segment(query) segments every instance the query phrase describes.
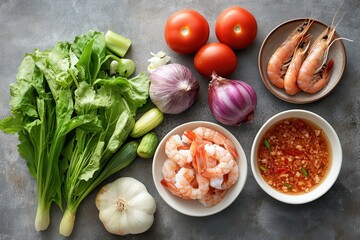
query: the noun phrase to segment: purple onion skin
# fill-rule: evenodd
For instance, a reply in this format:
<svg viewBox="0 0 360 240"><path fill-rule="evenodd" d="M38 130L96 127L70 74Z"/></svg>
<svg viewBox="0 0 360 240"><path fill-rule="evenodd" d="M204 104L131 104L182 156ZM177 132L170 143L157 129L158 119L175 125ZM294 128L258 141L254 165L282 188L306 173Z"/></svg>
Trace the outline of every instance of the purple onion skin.
<svg viewBox="0 0 360 240"><path fill-rule="evenodd" d="M191 107L195 102L198 98L200 86L190 69L180 64L173 63L171 64L163 65L153 70L150 76L150 88L149 92L150 98L155 105L164 113L169 114L178 114L183 112Z"/></svg>
<svg viewBox="0 0 360 240"><path fill-rule="evenodd" d="M231 80L220 77L213 73L211 82L210 82L208 90L208 104L211 111L216 120L225 125L232 126L237 126L244 122L251 122L254 116L254 111L256 107L257 103L257 96L253 88L248 84L242 81L238 80Z"/></svg>

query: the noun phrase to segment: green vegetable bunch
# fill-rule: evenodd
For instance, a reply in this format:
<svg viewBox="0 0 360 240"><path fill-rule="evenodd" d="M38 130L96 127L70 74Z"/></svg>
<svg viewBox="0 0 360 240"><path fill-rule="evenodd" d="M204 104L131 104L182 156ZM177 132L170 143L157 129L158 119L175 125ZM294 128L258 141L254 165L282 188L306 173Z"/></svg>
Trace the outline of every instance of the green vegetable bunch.
<svg viewBox="0 0 360 240"><path fill-rule="evenodd" d="M122 58L130 47L131 41L109 31L110 37L106 37L104 33L95 31L90 31L86 34L76 37L73 43L65 42L60 42L52 49L42 51L35 49L34 53L26 54L19 68L16 77L17 82L10 85L12 115L0 121L0 129L6 133L13 134L18 133L19 142L18 149L20 154L26 161L30 173L37 181L38 206L35 221L36 231L44 230L48 227L50 220L50 208L53 201L62 209L62 195L67 204L60 228L60 233L67 236L72 232L76 211L82 200L102 181L113 173L114 165L119 170L133 161L136 157L136 147L126 147L126 159L112 157L125 142L135 123L136 110L148 100L149 80L147 75L143 73L129 79L136 68L132 60ZM114 54L109 48L110 44L112 49L117 46L121 55ZM135 154L128 154L131 149Z"/></svg>

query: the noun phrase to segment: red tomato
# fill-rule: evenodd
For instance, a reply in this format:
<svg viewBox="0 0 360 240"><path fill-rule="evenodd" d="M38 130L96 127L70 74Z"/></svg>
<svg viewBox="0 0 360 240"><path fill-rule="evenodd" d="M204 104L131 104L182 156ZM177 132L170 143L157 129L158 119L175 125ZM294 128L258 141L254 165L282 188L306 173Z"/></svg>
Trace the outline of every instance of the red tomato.
<svg viewBox="0 0 360 240"><path fill-rule="evenodd" d="M234 6L224 10L218 17L215 28L216 35L219 41L227 45L236 50L245 48L249 46L254 40L257 34L257 23L255 18L250 12L243 8Z"/></svg>
<svg viewBox="0 0 360 240"><path fill-rule="evenodd" d="M176 52L183 54L187 54L194 53L202 47L208 40L210 32L208 23L206 19L199 13L193 10L182 10L177 12L170 16L166 23L165 30L165 39L169 47Z"/></svg>
<svg viewBox="0 0 360 240"><path fill-rule="evenodd" d="M218 75L222 77L227 77L232 74L235 70L237 66L237 58L233 50L228 46L224 44L218 42L214 42L205 45L197 52L194 58L194 65L197 71L204 76L210 78L212 73L214 72Z"/></svg>

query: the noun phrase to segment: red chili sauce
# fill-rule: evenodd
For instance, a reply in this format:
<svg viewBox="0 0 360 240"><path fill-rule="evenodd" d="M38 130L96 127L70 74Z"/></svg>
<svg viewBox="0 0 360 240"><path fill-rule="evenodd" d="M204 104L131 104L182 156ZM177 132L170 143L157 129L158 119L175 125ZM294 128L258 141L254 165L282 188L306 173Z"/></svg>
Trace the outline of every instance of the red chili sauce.
<svg viewBox="0 0 360 240"><path fill-rule="evenodd" d="M275 123L271 128L267 130L258 148L257 157L258 166L262 176L268 184L280 192L292 194L308 192L313 189L316 185L320 183L326 174L330 164L330 160L328 142L322 130L318 127L305 120L297 118L289 118Z"/></svg>

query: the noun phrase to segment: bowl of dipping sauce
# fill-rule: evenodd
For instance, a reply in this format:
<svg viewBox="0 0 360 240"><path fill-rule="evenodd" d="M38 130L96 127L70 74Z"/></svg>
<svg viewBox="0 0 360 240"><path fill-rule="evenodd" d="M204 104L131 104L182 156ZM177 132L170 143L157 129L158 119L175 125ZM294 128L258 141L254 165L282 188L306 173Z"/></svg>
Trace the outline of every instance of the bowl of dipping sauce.
<svg viewBox="0 0 360 240"><path fill-rule="evenodd" d="M279 113L267 120L257 133L252 146L251 155L251 167L254 177L261 188L272 197L282 202L290 204L301 204L310 202L320 197L328 191L335 182L339 174L342 163L342 150L340 141L334 129L325 119L310 111L293 109Z"/></svg>

